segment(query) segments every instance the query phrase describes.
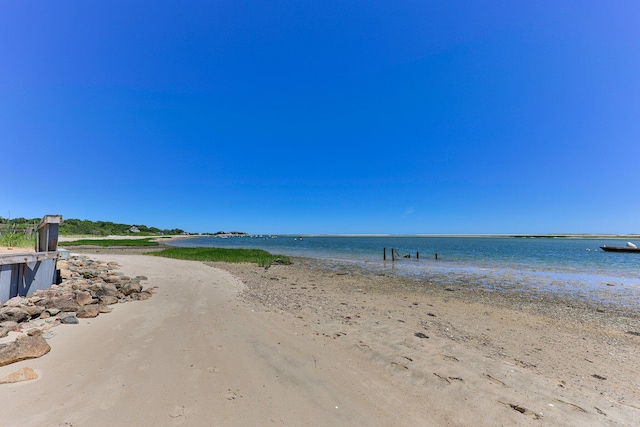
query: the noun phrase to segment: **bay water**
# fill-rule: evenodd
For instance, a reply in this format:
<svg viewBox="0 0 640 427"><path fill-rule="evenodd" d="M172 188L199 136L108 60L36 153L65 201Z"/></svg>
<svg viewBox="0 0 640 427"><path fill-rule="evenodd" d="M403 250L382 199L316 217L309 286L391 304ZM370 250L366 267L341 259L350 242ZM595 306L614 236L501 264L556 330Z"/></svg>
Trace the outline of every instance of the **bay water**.
<svg viewBox="0 0 640 427"><path fill-rule="evenodd" d="M588 298L610 303L640 307L640 254L603 252L599 247L605 245L624 246L626 240L593 238L544 238L449 236L374 236L274 235L225 237L201 236L171 242L172 246L191 247L257 248L276 254L314 258L330 269L353 264L372 271L403 275L417 279L430 279L447 286L462 282L490 290L553 292ZM392 263L391 258L392 247L400 254L401 258ZM386 248L387 260L383 260L383 249Z"/></svg>

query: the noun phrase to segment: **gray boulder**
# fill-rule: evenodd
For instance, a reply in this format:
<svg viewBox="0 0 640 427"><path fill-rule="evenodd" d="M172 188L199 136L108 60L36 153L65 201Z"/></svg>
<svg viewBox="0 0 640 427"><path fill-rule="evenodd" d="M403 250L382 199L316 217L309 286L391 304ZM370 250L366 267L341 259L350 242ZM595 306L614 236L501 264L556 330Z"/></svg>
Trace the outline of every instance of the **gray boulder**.
<svg viewBox="0 0 640 427"><path fill-rule="evenodd" d="M62 324L79 324L79 322L75 314L70 314L61 318L60 320Z"/></svg>

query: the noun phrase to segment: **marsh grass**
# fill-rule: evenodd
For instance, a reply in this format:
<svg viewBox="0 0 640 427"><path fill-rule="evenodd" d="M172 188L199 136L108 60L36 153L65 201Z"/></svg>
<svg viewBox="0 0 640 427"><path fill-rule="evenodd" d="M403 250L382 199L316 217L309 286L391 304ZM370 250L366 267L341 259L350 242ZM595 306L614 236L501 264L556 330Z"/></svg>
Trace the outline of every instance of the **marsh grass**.
<svg viewBox="0 0 640 427"><path fill-rule="evenodd" d="M282 263L287 264L292 263L288 257L280 255L275 255L263 250L255 249L203 248L169 248L157 252L149 253L149 255L178 259L216 262L239 263L256 263L262 267L268 267L277 260Z"/></svg>
<svg viewBox="0 0 640 427"><path fill-rule="evenodd" d="M78 240L66 242L62 242L60 246L89 246L110 247L117 246L124 247L122 246L132 247L159 246L159 242L151 241L150 237L145 239L90 239Z"/></svg>

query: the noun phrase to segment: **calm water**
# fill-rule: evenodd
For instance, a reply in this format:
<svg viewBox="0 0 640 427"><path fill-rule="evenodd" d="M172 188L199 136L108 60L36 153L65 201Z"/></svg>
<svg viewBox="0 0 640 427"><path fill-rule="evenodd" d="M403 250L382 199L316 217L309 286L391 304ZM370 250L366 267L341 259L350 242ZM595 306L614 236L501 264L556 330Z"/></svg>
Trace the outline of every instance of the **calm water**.
<svg viewBox="0 0 640 427"><path fill-rule="evenodd" d="M463 280L491 289L516 290L525 288L556 292L581 293L589 297L611 302L620 302L620 298L635 305L640 296L640 254L626 253L606 253L598 248L603 245L613 245L624 246L625 241L617 239L470 237L376 236L305 236L301 241L296 236L281 235L275 236L232 237L228 238L208 237L199 237L171 242L174 246L205 247L259 248L277 254L318 258L327 263L355 263L372 270L383 270L414 277L438 276L442 282ZM401 255L412 254L410 259L400 259L394 263L382 260L383 250L386 246L389 260L391 248L396 248ZM415 259L416 252L420 252L420 259Z"/></svg>

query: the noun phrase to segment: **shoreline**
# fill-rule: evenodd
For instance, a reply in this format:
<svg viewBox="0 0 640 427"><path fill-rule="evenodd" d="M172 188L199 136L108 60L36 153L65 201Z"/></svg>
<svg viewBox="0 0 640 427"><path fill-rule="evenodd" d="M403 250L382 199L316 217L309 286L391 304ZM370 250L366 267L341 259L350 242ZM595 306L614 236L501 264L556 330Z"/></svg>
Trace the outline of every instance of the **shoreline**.
<svg viewBox="0 0 640 427"><path fill-rule="evenodd" d="M378 280L382 277L390 285L388 289L435 295L454 295L467 301L481 300L490 305L498 304L503 307L510 307L516 304L519 308L547 315L564 315L572 312L574 317L596 318L603 322L613 315L613 319L606 323L625 325L624 319L640 319L640 304L636 301L640 295L640 290L633 289L633 302L626 294L606 301L596 299L591 295L586 295L573 292L555 292L533 287L522 287L518 288L498 286L501 277L491 277L497 286L478 285L478 276L459 274L443 274L437 270L424 272L423 276L400 274L388 269L381 270L368 268L361 262L295 256L291 256L293 263L292 270L301 265L310 269L320 271L319 275L336 274L341 276L354 275L364 280ZM159 247L105 247L91 246L73 247L70 252L86 255L141 255L148 252L160 251L168 246L161 243ZM236 264L226 263L206 263L228 271L241 273ZM640 320L637 325L633 323L632 327L640 331Z"/></svg>

